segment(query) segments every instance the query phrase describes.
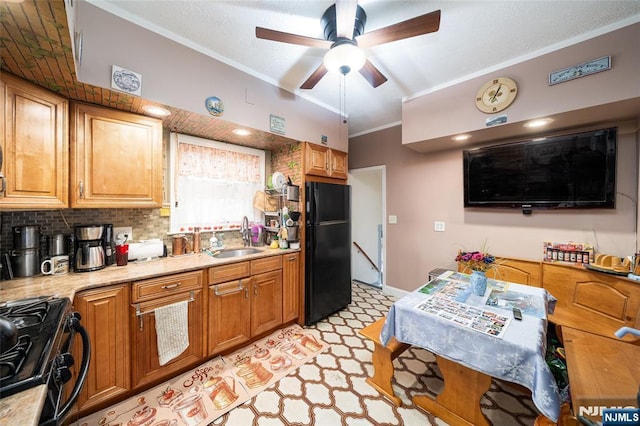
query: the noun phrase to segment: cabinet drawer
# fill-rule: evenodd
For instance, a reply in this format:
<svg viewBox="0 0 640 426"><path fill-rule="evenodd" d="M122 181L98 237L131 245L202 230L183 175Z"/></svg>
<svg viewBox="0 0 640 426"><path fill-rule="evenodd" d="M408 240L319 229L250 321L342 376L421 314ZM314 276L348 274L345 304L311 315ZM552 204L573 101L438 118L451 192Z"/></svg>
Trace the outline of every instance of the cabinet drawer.
<svg viewBox="0 0 640 426"><path fill-rule="evenodd" d="M278 255L276 256L272 256L251 261L251 275L254 275L262 273L279 269L282 269L282 256Z"/></svg>
<svg viewBox="0 0 640 426"><path fill-rule="evenodd" d="M153 299L183 292L202 288L202 274L199 270L195 272L191 272L171 275L163 277L134 282L132 289L132 302L136 302Z"/></svg>
<svg viewBox="0 0 640 426"><path fill-rule="evenodd" d="M216 284L248 277L250 274L250 264L247 260L246 262L241 262L220 266L209 268L209 275L208 284Z"/></svg>

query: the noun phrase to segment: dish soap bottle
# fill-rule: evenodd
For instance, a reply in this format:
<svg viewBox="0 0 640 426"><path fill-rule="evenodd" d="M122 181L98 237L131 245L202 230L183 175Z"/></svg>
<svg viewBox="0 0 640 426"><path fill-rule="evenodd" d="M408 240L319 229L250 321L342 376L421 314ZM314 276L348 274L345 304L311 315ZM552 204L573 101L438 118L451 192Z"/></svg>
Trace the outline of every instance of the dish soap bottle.
<svg viewBox="0 0 640 426"><path fill-rule="evenodd" d="M274 236L269 247L272 249L277 249L279 246L278 237L276 236Z"/></svg>

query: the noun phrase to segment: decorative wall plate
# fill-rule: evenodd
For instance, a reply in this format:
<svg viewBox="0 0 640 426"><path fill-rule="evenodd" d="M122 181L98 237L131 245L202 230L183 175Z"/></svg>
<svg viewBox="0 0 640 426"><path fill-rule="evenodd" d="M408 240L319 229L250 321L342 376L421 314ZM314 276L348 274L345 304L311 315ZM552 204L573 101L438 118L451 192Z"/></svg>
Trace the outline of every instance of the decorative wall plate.
<svg viewBox="0 0 640 426"><path fill-rule="evenodd" d="M212 115L217 116L221 116L224 112L224 105L222 101L218 97L214 96L209 96L205 101L205 105L208 111Z"/></svg>
<svg viewBox="0 0 640 426"><path fill-rule="evenodd" d="M141 95L141 85L142 75L115 65L112 65L112 81L111 88L139 96Z"/></svg>

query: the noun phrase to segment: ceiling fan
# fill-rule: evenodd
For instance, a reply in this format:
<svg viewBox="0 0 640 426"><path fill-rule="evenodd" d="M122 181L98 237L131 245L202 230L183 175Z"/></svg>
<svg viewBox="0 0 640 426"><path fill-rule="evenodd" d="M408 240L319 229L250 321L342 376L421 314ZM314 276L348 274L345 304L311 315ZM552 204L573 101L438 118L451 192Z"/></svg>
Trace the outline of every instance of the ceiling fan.
<svg viewBox="0 0 640 426"><path fill-rule="evenodd" d="M323 62L308 78L299 88L304 89L312 89L328 71L337 71L345 75L353 70L358 70L363 77L375 88L387 81L386 77L369 61L361 48L373 46L438 31L440 23L441 10L438 10L366 33L364 31L367 17L363 8L357 4L357 0L337 0L335 4L329 7L321 17L324 39L303 36L260 27L256 27L256 38L312 47L329 49L324 58Z"/></svg>

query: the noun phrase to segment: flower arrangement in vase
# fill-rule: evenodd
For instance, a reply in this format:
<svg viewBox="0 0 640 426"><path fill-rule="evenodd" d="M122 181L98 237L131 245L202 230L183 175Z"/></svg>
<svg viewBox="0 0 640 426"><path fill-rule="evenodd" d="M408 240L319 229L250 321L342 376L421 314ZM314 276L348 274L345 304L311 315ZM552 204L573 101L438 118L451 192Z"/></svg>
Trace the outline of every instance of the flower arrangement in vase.
<svg viewBox="0 0 640 426"><path fill-rule="evenodd" d="M465 270L469 269L472 271L486 272L488 270L494 267L496 259L495 256L485 252L476 251L470 252L464 252L459 250L457 255L454 261L462 263L465 267Z"/></svg>
<svg viewBox="0 0 640 426"><path fill-rule="evenodd" d="M484 296L486 291L487 283L486 271L494 267L496 261L495 256L485 252L476 251L470 252L464 252L460 250L454 260L464 265L464 270L472 270L470 282L473 293L478 296Z"/></svg>

